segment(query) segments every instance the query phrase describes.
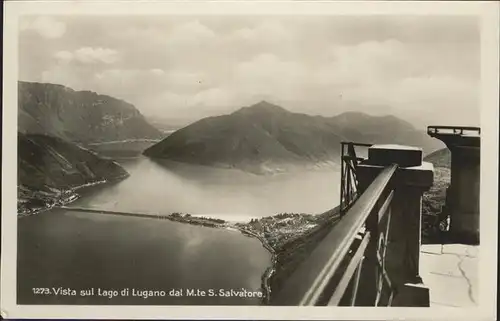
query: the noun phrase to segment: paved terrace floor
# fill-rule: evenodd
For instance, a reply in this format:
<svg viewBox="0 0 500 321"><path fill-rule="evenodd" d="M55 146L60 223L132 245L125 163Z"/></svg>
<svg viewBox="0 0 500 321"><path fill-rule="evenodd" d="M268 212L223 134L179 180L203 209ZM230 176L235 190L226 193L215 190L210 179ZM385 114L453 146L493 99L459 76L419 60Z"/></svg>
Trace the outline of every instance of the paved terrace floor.
<svg viewBox="0 0 500 321"><path fill-rule="evenodd" d="M478 291L478 275L479 253L479 247L459 244L429 244L421 246L420 267L420 272L424 283L430 290L430 306L472 307L477 305Z"/></svg>

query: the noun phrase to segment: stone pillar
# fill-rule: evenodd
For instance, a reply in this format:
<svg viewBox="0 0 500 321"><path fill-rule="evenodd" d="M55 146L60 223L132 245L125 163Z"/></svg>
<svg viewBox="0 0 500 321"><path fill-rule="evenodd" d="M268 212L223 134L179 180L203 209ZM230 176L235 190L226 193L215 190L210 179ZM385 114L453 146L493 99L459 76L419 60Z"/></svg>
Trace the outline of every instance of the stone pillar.
<svg viewBox="0 0 500 321"><path fill-rule="evenodd" d="M453 241L457 241L465 243L475 244L479 244L479 216L480 182L480 152L479 147L473 148L457 145L451 145L449 148L451 152L451 182L447 191L446 208L450 215L450 235Z"/></svg>
<svg viewBox="0 0 500 321"><path fill-rule="evenodd" d="M480 138L479 134L473 135L469 134L465 136L462 132L456 133L442 132L430 132L430 136L434 137L443 141L451 152L451 181L447 191L445 206L442 210L450 216L450 227L449 232L451 241L460 243L471 244L479 244L479 226L480 222L479 215L480 189Z"/></svg>
<svg viewBox="0 0 500 321"><path fill-rule="evenodd" d="M375 145L369 148L369 158L358 166L357 173L361 190L365 189L384 168L392 164L398 164L398 169L385 195L389 195L390 190L395 190L390 208L390 220L385 261L385 267L391 282L399 294L394 297L393 305L400 306L421 306L426 304L422 298L425 288L419 274L419 265L421 238L421 211L422 194L432 186L433 180L433 164L422 161L422 152L420 148L396 145ZM378 232L386 233L387 221L381 220ZM380 208L385 197L376 205ZM386 285L383 290L387 291Z"/></svg>

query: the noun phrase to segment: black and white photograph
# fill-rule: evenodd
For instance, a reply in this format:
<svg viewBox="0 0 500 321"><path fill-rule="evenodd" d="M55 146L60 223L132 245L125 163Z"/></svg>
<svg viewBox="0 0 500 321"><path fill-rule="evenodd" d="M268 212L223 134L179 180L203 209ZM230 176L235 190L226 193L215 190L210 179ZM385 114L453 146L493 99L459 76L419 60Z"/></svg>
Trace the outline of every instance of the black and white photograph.
<svg viewBox="0 0 500 321"><path fill-rule="evenodd" d="M202 307L218 307L205 316L223 316L226 308L246 306L240 316L262 319L267 310L285 316L279 307L323 307L318 317L337 317L336 308L377 308L361 317L374 318L382 311L410 317L405 308L436 317L494 316L496 268L498 147L498 37L498 12L498 3L444 3L431 15L432 3L395 4L395 14L388 5L360 2L344 13L347 5L299 3L281 11L268 5L235 3L200 2L200 6L125 1L104 5L101 1L77 3L7 3L5 25L11 36L4 41L4 72L2 196L2 311L3 317L75 316L104 317L122 309L137 308L137 318L203 317ZM288 318L313 318L315 311L296 313L288 309ZM168 314L172 307L184 309Z"/></svg>

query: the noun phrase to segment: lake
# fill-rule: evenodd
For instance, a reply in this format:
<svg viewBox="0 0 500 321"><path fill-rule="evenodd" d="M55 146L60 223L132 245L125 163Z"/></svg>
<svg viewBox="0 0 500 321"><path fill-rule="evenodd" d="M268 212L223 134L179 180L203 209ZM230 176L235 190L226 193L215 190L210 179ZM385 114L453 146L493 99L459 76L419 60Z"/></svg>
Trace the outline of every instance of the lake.
<svg viewBox="0 0 500 321"><path fill-rule="evenodd" d="M145 157L120 161L131 176L118 183L91 190L85 197L73 204L77 206L88 207L111 210L161 214L167 215L173 212L180 212L195 215L207 215L228 220L246 221L251 218L267 216L285 212L319 214L338 205L339 200L340 170L329 168L308 171L271 175L257 175L230 169L219 169L202 166L189 165L167 161L157 162Z"/></svg>
<svg viewBox="0 0 500 321"><path fill-rule="evenodd" d="M260 300L255 294L260 290L262 274L270 264L271 257L257 239L247 237L236 231L203 227L156 219L117 216L56 209L18 220L18 304L142 304L169 305L173 304L232 305L259 304ZM235 221L245 221L252 217L259 217L284 212L321 213L337 205L339 180L337 172L331 169L269 176L260 176L233 170L218 169L167 162L158 163L144 157L121 161L131 176L120 182L91 188L81 192L82 196L73 206L143 213L167 214L178 212L217 217ZM237 291L255 291L253 298L236 296ZM148 294L146 290L155 291Z"/></svg>

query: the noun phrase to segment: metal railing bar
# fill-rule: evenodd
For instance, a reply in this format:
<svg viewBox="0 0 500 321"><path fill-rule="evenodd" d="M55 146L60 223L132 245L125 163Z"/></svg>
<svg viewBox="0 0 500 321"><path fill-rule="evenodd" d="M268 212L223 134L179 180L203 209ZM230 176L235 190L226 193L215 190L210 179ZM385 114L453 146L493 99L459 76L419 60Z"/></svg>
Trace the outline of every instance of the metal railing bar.
<svg viewBox="0 0 500 321"><path fill-rule="evenodd" d="M347 288L354 274L359 266L359 264L363 257L370 238L370 234L368 231L363 238L354 255L353 256L346 269L333 294L328 303L329 306L335 305L336 307L344 295Z"/></svg>
<svg viewBox="0 0 500 321"><path fill-rule="evenodd" d="M382 239L383 245L383 252L381 256L377 253L377 260L379 260L380 269L382 272L378 279L379 285L380 283L380 289L379 287L380 293L381 293L383 286L383 282L382 278L386 272L385 265L385 260L388 243L389 235L391 220L391 209L389 208L387 212L388 212L388 216L386 224L386 230L384 234ZM379 292L377 295L376 303L375 305L377 306L380 299ZM391 287L391 284L389 279L388 278L388 274L387 276L388 286ZM391 195L393 194L391 191Z"/></svg>
<svg viewBox="0 0 500 321"><path fill-rule="evenodd" d="M348 204L350 203L351 182L351 179L350 170L346 163L344 164L346 173L345 179L346 197L345 199Z"/></svg>
<svg viewBox="0 0 500 321"><path fill-rule="evenodd" d="M388 305L386 306L391 306L392 304L392 303L394 296L395 292L396 291L392 290L389 297L388 301Z"/></svg>
<svg viewBox="0 0 500 321"><path fill-rule="evenodd" d="M376 286L377 288L377 293L375 301L375 306L377 306L379 301L381 292L383 287L383 278L382 273L379 272L384 269L384 262L380 255L380 253L377 253L377 259L380 264L380 268L378 263L377 265L378 273ZM385 241L383 233L379 239L379 242L377 251L379 251L380 247L384 245Z"/></svg>
<svg viewBox="0 0 500 321"><path fill-rule="evenodd" d="M383 276L386 283L391 289L392 287L392 283L385 268L382 268L382 264L381 264L380 260L377 260L377 265L381 272L382 276ZM377 256L377 258L380 258L380 256Z"/></svg>
<svg viewBox="0 0 500 321"><path fill-rule="evenodd" d="M351 211L354 212L357 210L363 215L350 225L349 226L350 233L346 235L347 239L340 240L339 253L341 255L332 255L327 265L323 269L300 303L299 305L312 305L317 301L328 281L335 272L348 251L357 233L360 229L375 206L378 200L396 171L398 165L393 165L383 170L372 183L366 191L362 195L349 211L343 221L338 223L338 231L342 227L339 223L349 222L347 216ZM366 209L361 206L363 205L362 198L368 200ZM361 209L357 209L357 207L361 207ZM335 247L333 243L331 246Z"/></svg>
<svg viewBox="0 0 500 321"><path fill-rule="evenodd" d="M356 270L356 274L354 282L352 296L351 294L350 306L355 306L357 295L358 288L364 259L364 256L362 256Z"/></svg>
<svg viewBox="0 0 500 321"><path fill-rule="evenodd" d="M365 223L368 217L373 211L379 199L392 179L398 166L394 164L385 168L374 180L359 197L349 210L324 238L306 259L300 264L275 297L275 304L308 306L313 305L317 302L326 286L348 252L358 232Z"/></svg>
<svg viewBox="0 0 500 321"><path fill-rule="evenodd" d="M434 125L430 125L432 126L427 126L427 129L430 130L437 130L441 129L454 130L465 130L476 131L480 131L480 127L464 126L446 126Z"/></svg>
<svg viewBox="0 0 500 321"><path fill-rule="evenodd" d="M346 145L352 144L354 146L366 147L370 147L374 144L364 143L359 143L347 142L344 141L340 143Z"/></svg>
<svg viewBox="0 0 500 321"><path fill-rule="evenodd" d="M343 203L343 207L341 208L344 212L349 210L357 199L358 198L358 194L356 191L352 193L351 198L351 202L349 204L345 204L346 202Z"/></svg>
<svg viewBox="0 0 500 321"><path fill-rule="evenodd" d="M378 222L380 223L385 216L387 214L393 198L394 196L394 190L392 190L384 202L380 209L378 213Z"/></svg>
<svg viewBox="0 0 500 321"><path fill-rule="evenodd" d="M379 304L381 296L383 289L383 283L381 283L377 285L377 292L374 306L377 307Z"/></svg>
<svg viewBox="0 0 500 321"><path fill-rule="evenodd" d="M344 167L344 162L341 158L341 178L340 197L340 209L341 215L343 211L344 203L343 201L345 197L344 196L344 182L345 178ZM341 157L344 157L344 146L345 145L341 144Z"/></svg>
<svg viewBox="0 0 500 321"><path fill-rule="evenodd" d="M357 192L353 192L351 196L352 196L352 200L350 204L344 204L343 209L345 211L351 208L354 203L353 203L358 197L358 196Z"/></svg>
<svg viewBox="0 0 500 321"><path fill-rule="evenodd" d="M346 163L351 171L352 172L356 171L355 170L354 166L349 162L346 162Z"/></svg>
<svg viewBox="0 0 500 321"><path fill-rule="evenodd" d="M343 155L343 160L357 161L361 161L366 159L365 158L359 157L346 156L348 155L344 156Z"/></svg>
<svg viewBox="0 0 500 321"><path fill-rule="evenodd" d="M381 275L383 276L383 280L379 280L380 284L380 286L378 286L377 292L377 296L375 304L375 306L378 306L381 295L381 293L383 289L384 281L387 286L391 291L391 295L394 291L394 288L392 287L392 283L389 278L388 274L386 270L381 268L381 263L380 265L378 261L377 264L379 268L381 271Z"/></svg>
<svg viewBox="0 0 500 321"><path fill-rule="evenodd" d="M384 237L384 247L382 257L383 268L385 269L385 260L388 243L390 227L391 221L391 219L392 213L390 208L388 211L388 216L386 224L386 229Z"/></svg>

